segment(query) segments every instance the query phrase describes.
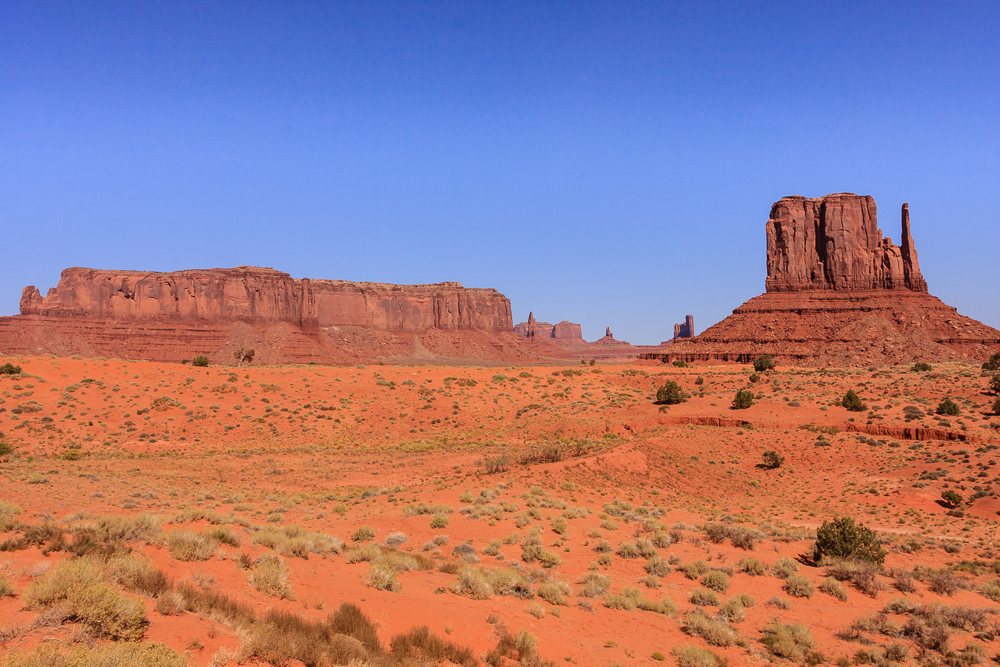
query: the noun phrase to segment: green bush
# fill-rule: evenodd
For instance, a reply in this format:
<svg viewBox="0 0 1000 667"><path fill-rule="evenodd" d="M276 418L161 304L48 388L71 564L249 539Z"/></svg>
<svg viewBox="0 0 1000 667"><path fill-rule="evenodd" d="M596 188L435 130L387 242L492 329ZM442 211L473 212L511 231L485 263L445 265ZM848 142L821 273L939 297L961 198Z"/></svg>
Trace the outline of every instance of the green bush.
<svg viewBox="0 0 1000 667"><path fill-rule="evenodd" d="M687 396L675 381L668 381L657 390L657 403L668 405L678 404L687 400Z"/></svg>
<svg viewBox="0 0 1000 667"><path fill-rule="evenodd" d="M20 366L15 366L8 362L0 366L0 375L16 375L21 374L22 370Z"/></svg>
<svg viewBox="0 0 1000 667"><path fill-rule="evenodd" d="M941 500L946 503L948 507L955 508L961 505L964 499L960 494L953 490L946 490L941 493Z"/></svg>
<svg viewBox="0 0 1000 667"><path fill-rule="evenodd" d="M374 531L370 526L364 525L355 530L351 537L352 540L356 542L363 542L372 540L376 536Z"/></svg>
<svg viewBox="0 0 1000 667"><path fill-rule="evenodd" d="M868 409L867 407L853 389L851 389L846 393L841 402L841 405L849 411L856 412L862 412Z"/></svg>
<svg viewBox="0 0 1000 667"><path fill-rule="evenodd" d="M682 368L686 368L689 366L685 361L681 360L675 360L671 363L676 367Z"/></svg>
<svg viewBox="0 0 1000 667"><path fill-rule="evenodd" d="M704 379L702 376L698 376L695 381L695 385L696 385L700 386L704 384Z"/></svg>
<svg viewBox="0 0 1000 667"><path fill-rule="evenodd" d="M933 369L930 363L923 362L918 362L910 369L914 372L928 372Z"/></svg>
<svg viewBox="0 0 1000 667"><path fill-rule="evenodd" d="M2 457L11 454L14 450L13 446L5 441L0 440L0 457Z"/></svg>
<svg viewBox="0 0 1000 667"><path fill-rule="evenodd" d="M993 414L997 414L1000 415L1000 395L994 399L992 406L991 405Z"/></svg>
<svg viewBox="0 0 1000 667"><path fill-rule="evenodd" d="M707 573L702 579L702 583L708 588L717 592L724 593L728 590L729 584L729 576L724 572L716 570Z"/></svg>
<svg viewBox="0 0 1000 667"><path fill-rule="evenodd" d="M774 655L797 661L802 659L805 651L813 646L814 642L812 635L806 626L802 624L785 625L776 620L763 627L762 632L761 643Z"/></svg>
<svg viewBox="0 0 1000 667"><path fill-rule="evenodd" d="M982 365L982 369L988 371L1000 371L1000 352L996 352Z"/></svg>
<svg viewBox="0 0 1000 667"><path fill-rule="evenodd" d="M192 365L196 367L209 367L209 357L202 355L200 355L193 358Z"/></svg>
<svg viewBox="0 0 1000 667"><path fill-rule="evenodd" d="M776 367L772 355L763 355L754 360L753 365L755 372L763 372L772 370Z"/></svg>
<svg viewBox="0 0 1000 667"><path fill-rule="evenodd" d="M998 394L1000 394L1000 374L995 374L997 375L992 376L990 380L989 389Z"/></svg>
<svg viewBox="0 0 1000 667"><path fill-rule="evenodd" d="M940 415L957 416L960 414L960 409L958 405L947 396L943 401L940 402L936 409L936 413Z"/></svg>
<svg viewBox="0 0 1000 667"><path fill-rule="evenodd" d="M785 462L785 457L772 450L768 450L763 453L763 467L770 469L775 469L780 467Z"/></svg>
<svg viewBox="0 0 1000 667"><path fill-rule="evenodd" d="M753 393L749 390L737 390L732 405L732 409L747 409L753 405Z"/></svg>
<svg viewBox="0 0 1000 667"><path fill-rule="evenodd" d="M878 534L874 531L860 524L856 524L853 518L844 516L830 521L824 521L823 525L818 529L815 545L815 553L821 558L827 557L844 559L865 561L881 565L884 561L886 553L881 546Z"/></svg>

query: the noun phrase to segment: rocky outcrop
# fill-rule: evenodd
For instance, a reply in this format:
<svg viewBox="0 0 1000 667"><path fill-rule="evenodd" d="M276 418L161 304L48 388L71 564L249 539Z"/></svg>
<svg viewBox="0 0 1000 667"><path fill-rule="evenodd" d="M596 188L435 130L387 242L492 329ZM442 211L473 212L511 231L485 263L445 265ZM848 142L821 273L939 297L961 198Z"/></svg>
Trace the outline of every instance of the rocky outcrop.
<svg viewBox="0 0 1000 667"><path fill-rule="evenodd" d="M314 363L345 364L384 361L394 363L498 363L550 361L567 358L557 347L535 349L513 332L509 300L494 289L464 289L459 282L411 286L326 280L294 279L285 273L265 268L241 267L159 273L70 268L63 272L58 285L43 297L36 287L24 288L20 315L0 318L0 353L98 356L175 362L204 353L215 363L233 363L233 353L241 347L256 349L255 363Z"/></svg>
<svg viewBox="0 0 1000 667"><path fill-rule="evenodd" d="M570 343L583 341L581 324L562 321L554 325L547 322L537 322L531 311L528 321L520 323L514 326L514 332L530 340L556 340Z"/></svg>
<svg viewBox="0 0 1000 667"><path fill-rule="evenodd" d="M766 293L743 303L732 315L694 338L674 341L644 358L667 361L748 363L760 355L771 354L779 363L810 366L866 366L904 363L958 361L980 362L1000 346L1000 332L964 315L927 293L927 285L920 272L915 245L911 234L908 204L902 207L901 246L895 246L877 227L876 207L872 197L838 193L821 198L785 197L774 204L767 225L767 268Z"/></svg>
<svg viewBox="0 0 1000 667"><path fill-rule="evenodd" d="M358 326L389 330L468 329L487 331L512 331L510 301L494 289L468 289L455 282L426 285L406 285L328 280L292 279L289 274L268 268L240 267L229 269L190 270L166 273L114 271L74 268L63 270L59 283L44 298L33 285L23 289L20 314L53 317L91 317L114 320L160 320L183 319L214 323L223 322L288 323L307 328L339 326Z"/></svg>
<svg viewBox="0 0 1000 667"><path fill-rule="evenodd" d="M694 319L692 315L687 315L684 323L675 323L674 330L673 340L675 340L694 337L695 333L694 323Z"/></svg>
<svg viewBox="0 0 1000 667"><path fill-rule="evenodd" d="M767 269L766 292L814 290L818 289L851 290L888 289L927 292L927 285L920 273L915 247L910 233L908 204L902 205L902 246L893 245L890 238L883 238L877 222L877 209L873 197L842 193L814 199L797 196L783 198L774 204L766 226L767 244Z"/></svg>

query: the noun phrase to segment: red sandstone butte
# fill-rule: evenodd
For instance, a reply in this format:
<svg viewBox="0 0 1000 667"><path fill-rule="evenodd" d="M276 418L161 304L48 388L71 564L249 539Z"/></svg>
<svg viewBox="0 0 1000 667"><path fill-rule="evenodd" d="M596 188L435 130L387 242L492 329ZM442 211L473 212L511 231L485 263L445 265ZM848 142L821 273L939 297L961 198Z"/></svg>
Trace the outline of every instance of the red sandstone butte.
<svg viewBox="0 0 1000 667"><path fill-rule="evenodd" d="M668 348L642 356L647 359L695 361L722 361L746 363L760 355L771 354L781 363L810 366L880 365L912 362L981 361L1000 345L1000 331L957 313L956 309L931 296L921 272L911 230L908 204L902 205L900 247L878 229L876 204L872 197L843 193L812 199L799 196L783 198L773 205L766 225L767 245L766 293L747 301L730 316L694 338L674 341Z"/></svg>
<svg viewBox="0 0 1000 667"><path fill-rule="evenodd" d="M76 354L172 361L207 353L213 361L228 362L236 347L255 347L260 361L281 362L352 363L377 360L404 362L408 360L440 361L477 359L487 361L530 361L540 356L513 334L510 300L494 289L469 289L456 282L427 285L396 285L379 283L297 279L274 269L243 266L229 269L190 270L166 273L69 268L63 271L59 283L44 296L33 285L23 289L20 315L0 319L0 351L10 354Z"/></svg>

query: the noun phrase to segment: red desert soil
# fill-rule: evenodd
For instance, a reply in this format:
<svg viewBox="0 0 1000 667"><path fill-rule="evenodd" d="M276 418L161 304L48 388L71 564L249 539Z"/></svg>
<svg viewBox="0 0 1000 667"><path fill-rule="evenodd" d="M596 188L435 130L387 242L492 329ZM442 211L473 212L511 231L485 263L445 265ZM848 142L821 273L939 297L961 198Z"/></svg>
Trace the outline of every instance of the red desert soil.
<svg viewBox="0 0 1000 667"><path fill-rule="evenodd" d="M799 645L795 660L884 660L886 647L901 663L966 664L1000 653L996 490L1000 420L993 414L989 375L968 364L948 363L922 373L903 367L840 370L779 368L751 383L749 367L644 365L499 368L420 366L289 366L207 367L96 358L9 357L22 373L0 376L0 439L13 450L0 457L0 579L14 589L0 601L0 663L47 640L82 646L109 641L80 619L25 600L62 561L92 559L72 552L82 534L114 516L145 527L123 536L134 557L147 557L180 591L217 591L249 605L258 616L279 609L320 621L345 602L355 603L377 625L382 642L419 625L483 658L505 631L534 634L541 660L582 665L679 664L674 648L692 644L738 665L775 659L760 638L769 623L806 624L812 643ZM213 614L168 607L166 591L160 598L124 591L145 604L144 641L165 643L194 665L267 664L248 654L246 628ZM809 560L817 526L843 514L879 531L888 557L866 584L844 581L846 601L820 589L830 570ZM261 592L250 583L262 560L287 573L284 591ZM727 642L691 629L697 608L735 634ZM677 381L689 399L672 407L655 404L656 390L667 381ZM478 583L505 567L521 582L520 595ZM816 587L808 598L791 595L790 567ZM858 392L868 409L849 413L839 402L849 388ZM731 409L734 393L748 387L756 397L750 409ZM25 543L44 524L65 541ZM960 407L959 416L939 417L934 410L948 396ZM776 470L761 467L763 451L775 450L786 459ZM947 488L963 495L961 506L949 509L940 498ZM717 601L691 601L711 584L720 588ZM378 571L395 581L382 590L368 585ZM588 574L611 578L607 592L590 583ZM924 616L892 601L899 597L923 606ZM946 637L943 645L927 639L931 625Z"/></svg>

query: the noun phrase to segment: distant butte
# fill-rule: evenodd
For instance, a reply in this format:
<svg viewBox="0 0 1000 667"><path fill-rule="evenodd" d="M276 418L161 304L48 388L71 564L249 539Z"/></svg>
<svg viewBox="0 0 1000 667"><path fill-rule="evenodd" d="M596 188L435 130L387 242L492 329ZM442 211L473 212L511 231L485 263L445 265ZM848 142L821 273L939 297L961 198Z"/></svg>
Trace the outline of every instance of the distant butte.
<svg viewBox="0 0 1000 667"><path fill-rule="evenodd" d="M593 342L585 341L582 336L582 328L580 324L564 321L554 325L547 322L538 322L530 311L528 320L514 326L514 332L524 338L536 348L554 347L572 358L587 361L591 359L606 363L628 362L637 359L644 353L656 350L658 346L636 345L614 339L609 326L606 330L605 336Z"/></svg>
<svg viewBox="0 0 1000 667"><path fill-rule="evenodd" d="M0 352L8 354L40 354L100 356L177 362L203 353L217 363L230 363L238 347L253 347L259 361L274 363L436 362L441 363L470 361L527 362L549 359L513 333L510 301L496 289L469 289L454 281L421 286L334 280L293 279L289 274L267 268L241 266L228 269L187 270L167 273L70 268L63 271L58 284L44 296L33 285L23 289L20 315L0 318Z"/></svg>
<svg viewBox="0 0 1000 667"><path fill-rule="evenodd" d="M843 193L813 199L797 196L783 198L773 205L767 225L767 292L744 303L728 317L694 338L677 340L661 351L644 354L643 358L665 361L717 361L746 363L763 354L773 355L780 363L808 366L840 366L881 365L913 362L982 361L1000 345L1000 332L964 315L929 294L927 284L920 271L916 248L911 234L908 204L902 205L900 246L896 246L878 229L876 204L872 197Z"/></svg>

